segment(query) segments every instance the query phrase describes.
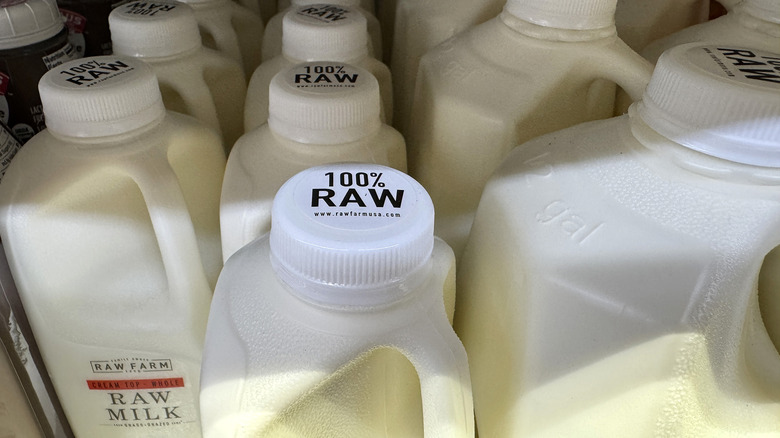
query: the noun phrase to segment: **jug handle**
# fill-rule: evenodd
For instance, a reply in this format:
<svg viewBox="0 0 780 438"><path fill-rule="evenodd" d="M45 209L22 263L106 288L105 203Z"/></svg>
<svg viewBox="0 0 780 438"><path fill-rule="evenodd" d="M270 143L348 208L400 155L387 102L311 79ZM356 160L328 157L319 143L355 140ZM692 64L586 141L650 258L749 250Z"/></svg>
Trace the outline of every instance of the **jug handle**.
<svg viewBox="0 0 780 438"><path fill-rule="evenodd" d="M224 53L231 58L239 62L239 64L243 64L244 62L240 49L238 38L234 31L232 31L231 21L233 17L230 16L223 20L219 19L198 23L212 36L219 51Z"/></svg>
<svg viewBox="0 0 780 438"><path fill-rule="evenodd" d="M640 100L649 82L654 67L653 64L634 51L621 40L616 38L615 43L608 46L591 60L599 70L599 75L617 84L635 101Z"/></svg>
<svg viewBox="0 0 780 438"><path fill-rule="evenodd" d="M138 186L147 205L150 218L160 250L163 265L169 284L169 288L177 297L182 305L186 303L198 307L201 303L192 302L195 297L210 301L210 293L202 296L193 295L193 291L211 291L203 267L194 227L182 191L175 173L168 161L165 150L154 151L162 157L151 157L147 155L140 157L130 164L128 172Z"/></svg>
<svg viewBox="0 0 780 438"><path fill-rule="evenodd" d="M399 335L397 347L410 361L416 370L420 380L422 395L424 434L426 438L457 438L474 437L474 417L472 393L466 352L449 323L444 312L440 311L432 314L405 328Z"/></svg>

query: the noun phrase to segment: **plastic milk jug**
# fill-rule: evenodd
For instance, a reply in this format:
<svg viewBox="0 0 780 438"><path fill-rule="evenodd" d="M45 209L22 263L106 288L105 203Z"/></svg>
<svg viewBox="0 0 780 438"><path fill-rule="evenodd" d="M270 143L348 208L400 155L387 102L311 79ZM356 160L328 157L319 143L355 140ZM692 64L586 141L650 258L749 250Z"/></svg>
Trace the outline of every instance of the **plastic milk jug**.
<svg viewBox="0 0 780 438"><path fill-rule="evenodd" d="M5 0L0 2L0 121L6 124L20 141L24 142L46 127L37 88L38 81L50 68L78 57L68 39L68 34L54 0L37 0L17 1Z"/></svg>
<svg viewBox="0 0 780 438"><path fill-rule="evenodd" d="M244 69L245 76L249 77L261 62L262 36L264 32L264 24L260 16L248 9L230 0L181 0L193 8L198 22L204 46L222 52L240 63Z"/></svg>
<svg viewBox="0 0 780 438"><path fill-rule="evenodd" d="M221 266L218 214L220 187L226 161L219 136L190 117L165 111L152 68L133 58L107 56L71 61L50 71L41 79L40 90L48 128L34 137L19 151L0 185L0 233L22 301L45 362L74 433L81 437L126 437L199 436L198 400L200 360L211 293Z"/></svg>
<svg viewBox="0 0 780 438"><path fill-rule="evenodd" d="M317 17L324 23L343 20L346 15L357 13L365 16L369 35L369 54L379 60L383 60L382 45L382 35L379 20L372 14L360 7L360 0L331 0L326 3L321 0L293 0L290 7L280 12L270 19L266 26L263 40L262 59L265 61L281 54L282 38L282 21L284 16L288 11L305 6L310 6L306 14Z"/></svg>
<svg viewBox="0 0 780 438"><path fill-rule="evenodd" d="M639 52L649 43L690 26L706 21L708 16L710 0L655 0L651 1L641 0L618 0L615 17L618 36L635 51Z"/></svg>
<svg viewBox="0 0 780 438"><path fill-rule="evenodd" d="M268 91L271 80L277 73L303 62L320 61L327 61L350 64L365 69L375 76L379 82L383 122L392 123L388 119L392 114L392 81L389 68L380 61L369 55L365 16L351 13L336 21L323 21L317 16L306 13L312 6L304 6L287 12L283 20L283 29L282 54L264 62L252 75L248 86L244 114L244 131L248 132L265 123L268 117ZM336 71L339 75L344 76L341 71ZM349 9L344 6L339 9Z"/></svg>
<svg viewBox="0 0 780 438"><path fill-rule="evenodd" d="M415 98L414 123L407 137L410 174L426 187L437 208L437 235L449 243L459 257L468 234L482 188L490 175L514 146L539 135L586 121L608 117L612 114L616 82L638 99L650 76L652 65L629 48L616 36L613 18L616 0L510 0L501 15L446 42L424 56L421 61Z"/></svg>
<svg viewBox="0 0 780 438"><path fill-rule="evenodd" d="M448 321L443 296L452 292L446 284L454 271L454 254L444 242L433 237L433 205L422 187L406 174L384 166L356 163L319 166L303 171L285 183L274 199L271 232L249 244L228 260L219 281L210 313L203 359L201 401L204 437L276 436L418 437L474 437L473 412L466 354Z"/></svg>
<svg viewBox="0 0 780 438"><path fill-rule="evenodd" d="M641 102L632 105L629 115L580 125L532 140L513 151L485 188L471 235L459 268L457 329L469 353L479 436L575 437L758 437L777 436L780 426L780 303L776 263L768 266L769 276L759 275L765 257L780 241L780 54L726 46L683 45L663 54Z"/></svg>
<svg viewBox="0 0 780 438"><path fill-rule="evenodd" d="M276 75L269 86L270 115L267 123L240 138L230 155L223 183L220 218L223 254L224 261L243 246L270 230L271 206L275 194L285 181L304 169L322 164L343 161L371 162L389 166L406 172L406 151L404 139L397 131L380 120L379 86L375 78L365 70L348 65L324 62L312 62L297 65Z"/></svg>
<svg viewBox="0 0 780 438"><path fill-rule="evenodd" d="M404 135L408 134L411 122L412 105L420 58L426 53L449 38L462 32L499 14L507 0L397 0L397 5L394 11L394 32L388 36L390 26L385 25L383 39L393 38L392 47L391 64L393 75L395 124Z"/></svg>
<svg viewBox="0 0 780 438"><path fill-rule="evenodd" d="M775 52L780 52L780 0L745 0L725 15L711 21L688 28L652 43L641 53L649 60L655 62L663 51L671 47L685 43L696 42L740 45Z"/></svg>
<svg viewBox="0 0 780 438"><path fill-rule="evenodd" d="M205 124L221 133L224 146L228 150L243 132L243 104L246 92L246 81L241 65L225 55L202 46L197 22L190 6L176 2L158 2L134 1L119 7L112 12L109 18L115 54L137 57L151 65L158 79L164 103L167 109L194 116Z"/></svg>

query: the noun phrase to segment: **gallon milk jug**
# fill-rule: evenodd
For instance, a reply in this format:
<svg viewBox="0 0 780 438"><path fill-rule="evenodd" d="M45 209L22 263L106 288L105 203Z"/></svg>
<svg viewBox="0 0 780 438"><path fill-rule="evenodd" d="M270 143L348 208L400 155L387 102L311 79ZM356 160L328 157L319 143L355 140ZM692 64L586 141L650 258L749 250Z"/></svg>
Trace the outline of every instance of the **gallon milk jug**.
<svg viewBox="0 0 780 438"><path fill-rule="evenodd" d="M408 175L386 166L350 163L313 167L294 176L279 191L274 199L271 232L243 248L228 261L220 277L209 318L202 368L201 410L204 436L389 437L474 437L473 413L466 355L447 318L444 299L451 300L448 279L454 272L454 255L447 245L433 236L433 206L424 189Z"/></svg>
<svg viewBox="0 0 780 438"><path fill-rule="evenodd" d="M23 143L45 127L37 85L39 80L49 69L78 57L68 39L68 31L64 25L54 0L9 1L0 1L0 120L11 128L14 135Z"/></svg>
<svg viewBox="0 0 780 438"><path fill-rule="evenodd" d="M389 166L406 172L406 151L404 139L398 132L380 121L379 87L375 78L365 70L348 65L323 62L312 62L298 65L277 74L271 82L269 89L270 115L267 123L241 137L230 154L223 184L220 216L223 256L224 260L251 241L270 230L272 200L279 187L295 174L307 168L322 164L343 161L371 162ZM339 77L349 78L342 82Z"/></svg>
<svg viewBox="0 0 780 438"><path fill-rule="evenodd" d="M609 117L612 113L616 82L638 99L649 78L652 65L632 51L616 36L613 18L616 0L510 0L501 15L466 32L437 47L422 58L415 97L414 124L407 138L410 172L429 192L437 209L437 235L449 243L458 257L468 234L481 191L488 178L512 147L536 136L585 121Z"/></svg>
<svg viewBox="0 0 780 438"><path fill-rule="evenodd" d="M696 42L740 45L769 51L780 52L780 0L744 0L725 15L714 20L685 29L650 44L641 54L654 63L664 50L685 43Z"/></svg>
<svg viewBox="0 0 780 438"><path fill-rule="evenodd" d="M244 69L245 76L249 77L261 62L262 37L264 30L264 24L260 16L248 9L230 0L181 0L193 8L198 22L204 46L220 51L240 63Z"/></svg>
<svg viewBox="0 0 780 438"><path fill-rule="evenodd" d="M150 64L157 76L166 109L191 115L222 134L223 144L228 150L243 132L243 103L246 92L246 79L239 63L225 55L202 46L197 22L190 6L176 2L155 2L135 1L119 7L112 12L109 18L115 54L137 57Z"/></svg>
<svg viewBox="0 0 780 438"><path fill-rule="evenodd" d="M481 437L777 437L780 429L780 318L777 263L767 267L773 276L758 278L764 258L780 241L780 54L726 46L683 45L662 55L641 103L634 104L627 116L584 124L538 138L515 148L485 189L459 271L456 328L467 348L472 373L478 429Z"/></svg>
<svg viewBox="0 0 780 438"><path fill-rule="evenodd" d="M311 10L312 6L304 6L286 12L283 21L282 54L263 63L252 75L248 86L244 117L244 131L248 132L265 123L268 117L268 91L271 80L277 73L303 62L326 61L346 63L365 69L375 76L379 83L383 121L392 122L386 119L392 115L392 81L389 68L380 61L369 55L365 15L352 13L344 14L339 21L321 20L318 16L309 14L306 10ZM339 77L347 77L337 68L335 72ZM339 9L349 9L340 5ZM319 76L314 76L312 80L317 80ZM334 78L330 76L321 80Z"/></svg>
<svg viewBox="0 0 780 438"><path fill-rule="evenodd" d="M218 202L225 161L219 136L190 117L165 111L152 68L133 58L107 56L71 61L50 71L41 79L40 90L48 128L34 137L18 153L0 185L0 234L22 301L45 362L75 435L81 437L141 437L198 436L200 428L198 415L199 365L211 291L221 266L218 220Z"/></svg>
<svg viewBox="0 0 780 438"><path fill-rule="evenodd" d="M394 116L395 124L404 135L408 135L410 125L416 123L411 121L412 105L420 58L431 49L453 36L462 32L499 14L507 0L397 0L397 6L394 12L394 32L388 36L390 26L383 23L384 39L392 38L391 63L393 78L395 112Z"/></svg>
<svg viewBox="0 0 780 438"><path fill-rule="evenodd" d="M281 54L282 38L282 23L284 15L291 10L306 6L310 7L304 9L306 14L315 17L324 23L339 21L344 19L346 15L357 13L362 15L366 18L369 37L369 54L379 60L383 60L381 28L378 19L360 6L360 0L331 0L326 3L321 0L293 0L290 7L280 12L270 19L266 26L263 40L262 59L265 61Z"/></svg>
<svg viewBox="0 0 780 438"><path fill-rule="evenodd" d="M710 0L618 0L615 17L618 36L635 51L639 52L649 43L690 26L706 21L708 16Z"/></svg>

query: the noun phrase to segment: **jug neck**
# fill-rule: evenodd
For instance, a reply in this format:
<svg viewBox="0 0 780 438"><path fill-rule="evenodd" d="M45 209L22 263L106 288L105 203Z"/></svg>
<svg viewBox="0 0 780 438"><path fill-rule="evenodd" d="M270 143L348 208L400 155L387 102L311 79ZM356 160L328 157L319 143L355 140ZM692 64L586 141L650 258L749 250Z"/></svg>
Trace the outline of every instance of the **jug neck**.
<svg viewBox="0 0 780 438"><path fill-rule="evenodd" d="M612 37L617 35L616 28L614 24L603 28L583 30L571 29L563 29L541 26L519 18L504 10L501 13L498 18L501 22L513 31L528 37L549 41L571 42L592 41Z"/></svg>
<svg viewBox="0 0 780 438"><path fill-rule="evenodd" d="M114 133L104 132L100 135L88 136L74 136L66 135L47 129L50 134L57 139L65 142L77 144L79 148L86 149L105 149L120 146L146 134L160 126L166 117L167 111L163 111L159 116L147 123L141 126L128 131Z"/></svg>

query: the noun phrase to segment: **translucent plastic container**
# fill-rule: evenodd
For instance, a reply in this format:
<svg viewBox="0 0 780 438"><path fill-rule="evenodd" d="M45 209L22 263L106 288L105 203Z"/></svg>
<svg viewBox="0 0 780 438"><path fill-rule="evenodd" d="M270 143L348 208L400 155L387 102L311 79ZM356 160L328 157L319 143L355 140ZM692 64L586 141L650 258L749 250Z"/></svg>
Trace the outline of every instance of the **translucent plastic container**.
<svg viewBox="0 0 780 438"><path fill-rule="evenodd" d="M247 243L269 231L271 224L271 203L276 192L286 180L306 168L328 163L344 161L370 162L390 166L406 172L406 154L405 143L400 133L380 120L379 86L375 78L365 70L348 65L323 62L312 62L300 64L277 74L271 82L269 89L270 115L268 123L246 134L238 140L229 158L222 190L220 218L224 261ZM316 81L322 74L332 78L332 82ZM339 84L339 77L346 78Z"/></svg>
<svg viewBox="0 0 780 438"><path fill-rule="evenodd" d="M410 174L426 187L437 208L437 234L451 245L457 256L462 251L483 186L491 174L514 146L537 136L586 121L611 117L613 109L616 83L637 99L649 80L652 66L617 37L614 25L615 0L510 0L501 15L449 40L424 56L421 61L412 116L414 123L406 136Z"/></svg>
<svg viewBox="0 0 780 438"><path fill-rule="evenodd" d="M133 58L112 56L80 59L57 67L46 74L39 85L48 128L34 137L19 151L0 185L0 234L24 307L55 388L76 436L88 437L128 437L195 436L199 435L198 401L200 358L210 299L221 265L218 213L220 186L226 163L218 135L187 116L165 111L152 68Z"/></svg>
<svg viewBox="0 0 780 438"><path fill-rule="evenodd" d="M763 63L768 70L780 64L780 54L726 46L683 45L662 55L642 100L626 116L583 124L544 136L516 147L485 188L470 238L459 267L457 328L469 355L480 436L719 437L776 437L780 428L780 305L777 249L780 238L780 73L772 78L754 71L745 62Z"/></svg>
<svg viewBox="0 0 780 438"><path fill-rule="evenodd" d="M472 403L466 354L447 318L445 307L454 273L454 257L447 245L433 237L433 205L422 187L404 173L388 167L358 163L320 166L299 173L282 186L274 200L271 232L243 248L227 261L214 296L203 357L201 403L204 437L245 436L363 436L460 438L474 436Z"/></svg>
<svg viewBox="0 0 780 438"><path fill-rule="evenodd" d="M114 10L109 18L115 54L136 57L151 65L158 79L164 102L167 109L191 115L221 134L227 152L243 132L243 104L246 93L246 81L241 65L225 55L202 46L197 22L192 9L185 4L174 2L130 2Z"/></svg>

